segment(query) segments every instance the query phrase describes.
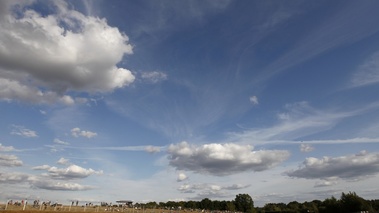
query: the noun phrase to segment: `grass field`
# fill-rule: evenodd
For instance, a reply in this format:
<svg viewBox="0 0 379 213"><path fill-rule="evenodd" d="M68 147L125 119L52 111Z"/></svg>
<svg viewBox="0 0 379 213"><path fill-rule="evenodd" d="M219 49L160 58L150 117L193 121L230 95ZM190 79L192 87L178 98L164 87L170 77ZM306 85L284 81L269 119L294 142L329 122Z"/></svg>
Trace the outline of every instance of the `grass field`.
<svg viewBox="0 0 379 213"><path fill-rule="evenodd" d="M9 212L10 213L34 213L43 212L47 213L68 212L76 213L91 212L113 212L136 213L176 213L179 211L173 211L158 209L135 209L131 208L113 207L89 206L91 207L77 206L61 206L57 207L47 206L46 208L42 207L34 207L31 205L26 205L24 211L23 206L21 206L20 206L0 204L0 212L3 213Z"/></svg>
<svg viewBox="0 0 379 213"><path fill-rule="evenodd" d="M116 212L133 213L183 213L186 211L182 210L181 211L177 210L178 211L163 209L136 209L132 208L112 207L92 206L88 207L82 206L73 206L65 205L57 207L47 206L46 209L43 207L34 207L31 205L26 205L24 211L23 206L10 205L0 204L0 213L36 213L40 212L47 213L68 212L72 213L95 212L106 212L108 213L113 212L118 213Z"/></svg>

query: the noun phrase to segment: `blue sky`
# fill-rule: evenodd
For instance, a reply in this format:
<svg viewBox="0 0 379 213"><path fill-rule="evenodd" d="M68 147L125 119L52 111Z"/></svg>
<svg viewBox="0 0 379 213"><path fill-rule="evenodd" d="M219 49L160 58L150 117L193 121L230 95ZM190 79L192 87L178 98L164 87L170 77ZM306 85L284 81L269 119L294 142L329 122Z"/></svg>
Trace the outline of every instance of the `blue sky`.
<svg viewBox="0 0 379 213"><path fill-rule="evenodd" d="M333 196L339 197L342 192L354 191L366 199L378 198L377 180L379 172L379 26L378 1L319 1L315 2L291 1L100 1L0 1L0 171L1 199L56 200L65 204L75 199L81 202L113 202L120 199L128 199L138 202L180 200L233 200L237 194L246 193L251 195L258 207L270 202L283 202L323 199Z"/></svg>

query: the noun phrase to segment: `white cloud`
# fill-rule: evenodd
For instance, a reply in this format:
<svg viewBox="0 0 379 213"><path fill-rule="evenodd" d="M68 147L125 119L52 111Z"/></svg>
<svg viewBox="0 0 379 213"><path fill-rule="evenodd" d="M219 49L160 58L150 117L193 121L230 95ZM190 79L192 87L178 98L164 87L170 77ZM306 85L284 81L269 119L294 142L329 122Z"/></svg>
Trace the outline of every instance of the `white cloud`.
<svg viewBox="0 0 379 213"><path fill-rule="evenodd" d="M255 105L259 104L257 96L251 96L249 99L250 102L254 105Z"/></svg>
<svg viewBox="0 0 379 213"><path fill-rule="evenodd" d="M141 74L141 78L152 83L157 83L161 81L163 81L167 79L167 74L166 74L162 72L155 71L151 72L144 72Z"/></svg>
<svg viewBox="0 0 379 213"><path fill-rule="evenodd" d="M316 182L314 187L327 187L332 186L337 184L339 182L335 181L324 180Z"/></svg>
<svg viewBox="0 0 379 213"><path fill-rule="evenodd" d="M370 176L379 173L379 153L370 153L363 151L357 154L345 156L335 157L324 157L319 159L311 157L306 159L298 169L285 172L287 176L293 177L311 179L318 179L339 178L353 180L360 178Z"/></svg>
<svg viewBox="0 0 379 213"><path fill-rule="evenodd" d="M200 183L202 184L186 184L180 185L178 189L176 189L182 193L196 193L199 198L203 197L206 195L211 195L214 197L222 197L228 194L227 190L228 191L233 190L238 190L246 188L247 188L251 185L234 184L225 186L214 184Z"/></svg>
<svg viewBox="0 0 379 213"><path fill-rule="evenodd" d="M53 140L54 143L62 145L69 145L69 143L56 138Z"/></svg>
<svg viewBox="0 0 379 213"><path fill-rule="evenodd" d="M366 61L361 65L359 66L357 70L352 77L352 86L355 87L364 86L372 84L379 83L379 52L376 52Z"/></svg>
<svg viewBox="0 0 379 213"><path fill-rule="evenodd" d="M56 162L59 164L64 165L68 165L70 163L69 160L62 157L63 158L61 158Z"/></svg>
<svg viewBox="0 0 379 213"><path fill-rule="evenodd" d="M371 27L379 20L374 11L374 8L371 3L362 3L351 1L353 2L348 2L328 20L324 20L325 22L316 26L305 36L298 40L291 50L282 55L274 62L267 66L261 78L257 78L257 81L265 80L276 74L281 72L298 64L300 64L321 54L347 44L355 42L372 35L378 32L378 27Z"/></svg>
<svg viewBox="0 0 379 213"><path fill-rule="evenodd" d="M22 126L13 125L13 130L11 132L12 135L17 135L28 138L37 137L38 137L37 133L35 131L25 128Z"/></svg>
<svg viewBox="0 0 379 213"><path fill-rule="evenodd" d="M303 141L309 144L341 144L358 143L379 143L379 138L371 138L361 137L363 138L358 137L358 138L339 139L319 140L313 140ZM299 143L304 143L302 142L296 142Z"/></svg>
<svg viewBox="0 0 379 213"><path fill-rule="evenodd" d="M181 172L181 173L178 174L177 181L180 182L188 179L188 178L185 174Z"/></svg>
<svg viewBox="0 0 379 213"><path fill-rule="evenodd" d="M48 180L38 180L31 181L31 185L34 187L41 189L51 190L68 191L82 191L89 190L94 188L93 186L83 185L77 183L63 182Z"/></svg>
<svg viewBox="0 0 379 213"><path fill-rule="evenodd" d="M6 173L0 173L0 183L14 184L18 184L22 183L27 180L29 176L25 174L17 173L12 173L8 172Z"/></svg>
<svg viewBox="0 0 379 213"><path fill-rule="evenodd" d="M154 146L146 146L145 149L146 152L151 153L155 153L160 152L160 147Z"/></svg>
<svg viewBox="0 0 379 213"><path fill-rule="evenodd" d="M49 104L59 102L69 105L75 103L74 98L64 93L68 91L75 91L92 93L99 92L108 92L131 84L136 77L128 70L115 65L120 62L125 54L132 54L132 47L127 36L114 27L109 26L105 19L86 16L79 12L69 9L66 3L57 1L51 2L55 6L56 12L42 15L28 7L27 3L21 3L14 1L2 8L3 12L0 19L0 40L2 44L0 51L0 99L9 101L18 100L35 103ZM17 7L11 7L9 4L17 5Z"/></svg>
<svg viewBox="0 0 379 213"><path fill-rule="evenodd" d="M243 189L251 186L249 185L238 184L235 184L228 186L222 188L229 190L236 190Z"/></svg>
<svg viewBox="0 0 379 213"><path fill-rule="evenodd" d="M51 166L47 165L40 165L42 166L38 166L31 168L34 170L47 170L51 168Z"/></svg>
<svg viewBox="0 0 379 213"><path fill-rule="evenodd" d="M193 193L196 191L194 190L193 190L190 184L184 184L180 186L179 185L178 191L182 192L183 193Z"/></svg>
<svg viewBox="0 0 379 213"><path fill-rule="evenodd" d="M66 180L71 179L80 179L85 178L91 175L95 174L99 175L103 174L103 171L96 171L90 168L91 169L86 169L76 165L71 165L66 168L63 168L51 167L47 165L46 165L35 167L32 169L37 170L44 170L48 171L48 176L53 178L56 179L62 179Z"/></svg>
<svg viewBox="0 0 379 213"><path fill-rule="evenodd" d="M54 180L46 179L46 177L40 176L36 176L20 173L16 173L8 172L6 173L0 173L0 183L11 184L29 184L32 188L36 188L49 190L72 191L78 191L89 190L94 188L93 186L83 185L76 183L67 182L67 179L63 182Z"/></svg>
<svg viewBox="0 0 379 213"><path fill-rule="evenodd" d="M186 184L182 186L178 189L178 190L183 193L196 193L196 196L190 199L200 200L204 198L211 198L209 197L216 198L224 198L232 196L230 192L229 191L232 186L223 186L215 184L194 184L192 185Z"/></svg>
<svg viewBox="0 0 379 213"><path fill-rule="evenodd" d="M23 163L17 156L13 155L6 155L0 154L0 166L8 167L12 167L21 166L23 165Z"/></svg>
<svg viewBox="0 0 379 213"><path fill-rule="evenodd" d="M32 103L39 104L49 104L57 102L66 105L72 105L74 102L71 97L67 95L59 96L56 92L50 91L43 92L36 88L25 85L17 81L11 79L7 79L1 78L1 67L0 69L0 100L2 99L8 101L16 100L20 100Z"/></svg>
<svg viewBox="0 0 379 213"><path fill-rule="evenodd" d="M14 151L15 150L13 146L3 146L0 142L0 152L5 152Z"/></svg>
<svg viewBox="0 0 379 213"><path fill-rule="evenodd" d="M260 144L296 140L299 138L328 130L332 128L342 120L348 118L375 110L379 109L379 103L375 102L355 110L347 111L325 110L321 110L313 108L306 102L299 102L291 104L286 104L284 113L278 114L278 122L270 127L266 128L246 130L241 132L237 132L229 133L228 141L232 141L237 143L254 144ZM367 138L356 138L350 140L367 140L367 142L378 142L377 138L373 139ZM346 142L348 143L350 139L346 140L340 140L342 143ZM312 144L311 140L306 143ZM339 140L329 140L336 142Z"/></svg>
<svg viewBox="0 0 379 213"><path fill-rule="evenodd" d="M304 143L300 144L300 151L303 152L310 152L314 150L314 146L313 148L310 144L302 144Z"/></svg>
<svg viewBox="0 0 379 213"><path fill-rule="evenodd" d="M199 146L191 145L186 142L182 142L178 144L171 144L168 148L169 160L169 164L179 170L184 170L193 171L198 173L209 174L219 176L224 176L247 171L263 171L274 167L288 158L290 154L288 151L278 150L267 150L253 151L253 147L246 145L246 146L234 144L206 144Z"/></svg>
<svg viewBox="0 0 379 213"><path fill-rule="evenodd" d="M70 130L72 131L71 132L72 136L77 137L81 136L84 137L91 138L97 136L97 133L89 131L80 130L80 128L74 128Z"/></svg>

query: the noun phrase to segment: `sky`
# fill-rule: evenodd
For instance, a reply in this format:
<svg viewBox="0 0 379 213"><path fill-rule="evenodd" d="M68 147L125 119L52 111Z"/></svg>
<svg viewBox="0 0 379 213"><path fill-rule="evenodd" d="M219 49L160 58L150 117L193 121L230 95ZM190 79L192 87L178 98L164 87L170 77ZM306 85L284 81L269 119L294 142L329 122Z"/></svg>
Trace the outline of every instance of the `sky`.
<svg viewBox="0 0 379 213"><path fill-rule="evenodd" d="M76 199L82 204L126 200L142 203L208 199L215 200L233 200L237 194L250 194L256 206L277 202L323 200L332 196L339 198L342 192L353 191L365 199L379 199L379 149L379 24L378 1L249 1L210 0L156 1L141 0L21 1L1 0L0 8L0 203L9 200L49 200L67 204Z"/></svg>

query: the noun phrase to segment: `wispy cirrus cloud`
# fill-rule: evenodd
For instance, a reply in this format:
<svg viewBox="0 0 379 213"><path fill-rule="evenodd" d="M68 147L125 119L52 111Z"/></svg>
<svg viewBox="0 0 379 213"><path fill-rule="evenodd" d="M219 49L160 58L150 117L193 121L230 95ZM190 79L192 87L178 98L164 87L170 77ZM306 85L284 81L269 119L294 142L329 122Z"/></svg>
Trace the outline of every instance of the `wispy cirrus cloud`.
<svg viewBox="0 0 379 213"><path fill-rule="evenodd" d="M168 77L166 73L155 71L151 71L153 72L142 72L141 74L141 78L148 82L153 83L157 83L161 81L167 80Z"/></svg>
<svg viewBox="0 0 379 213"><path fill-rule="evenodd" d="M264 81L276 74L284 71L287 69L311 59L321 54L344 45L358 41L371 35L379 31L379 27L372 27L379 19L374 10L375 6L368 2L364 3L352 2L345 2L339 11L312 29L291 48L291 51L287 51L275 61L268 65L260 78L256 78L256 82Z"/></svg>
<svg viewBox="0 0 379 213"><path fill-rule="evenodd" d="M358 67L356 71L353 75L351 79L352 87L357 87L369 85L379 83L379 52L375 52L371 57Z"/></svg>
<svg viewBox="0 0 379 213"><path fill-rule="evenodd" d="M12 135L16 135L28 138L38 137L37 132L26 128L22 126L16 125L12 125L13 128L11 132Z"/></svg>
<svg viewBox="0 0 379 213"><path fill-rule="evenodd" d="M379 109L379 103L375 102L352 110L322 110L314 108L307 102L304 101L291 104L286 104L284 112L278 113L278 119L272 126L265 128L257 128L249 130L245 130L240 132L232 132L228 133L227 141L232 141L237 143L250 144L289 143L305 143L309 144L324 143L374 143L378 142L378 138L357 137L353 133L351 139L339 139L307 140L297 140L303 137L331 129L344 120L355 116L364 114Z"/></svg>
<svg viewBox="0 0 379 213"><path fill-rule="evenodd" d="M146 152L151 153L156 153L161 151L161 147L155 146L153 146L149 145L151 146L146 146L145 149Z"/></svg>
<svg viewBox="0 0 379 213"><path fill-rule="evenodd" d="M61 145L69 145L71 144L67 142L59 139L57 138L56 138L52 141L55 143Z"/></svg>

